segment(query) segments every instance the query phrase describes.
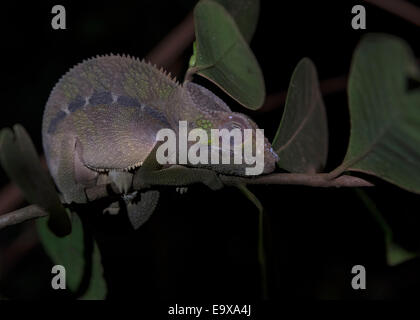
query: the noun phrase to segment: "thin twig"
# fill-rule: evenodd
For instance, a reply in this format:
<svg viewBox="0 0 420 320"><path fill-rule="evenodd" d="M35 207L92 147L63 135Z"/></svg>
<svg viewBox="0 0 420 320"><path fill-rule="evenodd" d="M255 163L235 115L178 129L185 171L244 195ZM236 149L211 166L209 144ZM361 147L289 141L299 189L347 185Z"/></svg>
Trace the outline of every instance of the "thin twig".
<svg viewBox="0 0 420 320"><path fill-rule="evenodd" d="M404 19L416 25L416 26L420 26L420 8L409 2L404 0L364 0L367 2L383 9Z"/></svg>
<svg viewBox="0 0 420 320"><path fill-rule="evenodd" d="M347 175L343 175L333 179L330 179L328 173L312 174L288 173L277 173L268 175L248 178L244 177L221 175L219 177L225 186L256 185L298 185L316 187L369 187L374 186L372 183L358 177ZM89 200L90 201L98 200L102 198L117 194L118 192L115 187L108 188L107 186L96 186L85 190Z"/></svg>
<svg viewBox="0 0 420 320"><path fill-rule="evenodd" d="M26 221L41 217L47 216L49 214L45 210L37 205L29 205L29 206L22 208L6 214L0 215L0 229Z"/></svg>
<svg viewBox="0 0 420 320"><path fill-rule="evenodd" d="M219 177L225 185L237 185L241 183L248 184L263 184L270 185L274 184L281 185L299 185L317 187L367 187L374 186L373 184L361 178L353 176L345 175L340 176L334 179L329 179L327 174L322 173L318 174L283 173L278 173L251 178L227 176L223 175Z"/></svg>
<svg viewBox="0 0 420 320"><path fill-rule="evenodd" d="M327 173L312 174L290 173L275 173L267 175L255 177L245 177L222 175L219 176L225 186L230 186L241 187L241 185L298 185L316 187L369 187L374 186L372 183L358 177L347 175L343 175L333 178ZM86 194L89 201L95 201L106 197L115 196L119 194L118 188L113 184L90 187L86 189ZM145 189L138 187L133 191L141 191Z"/></svg>

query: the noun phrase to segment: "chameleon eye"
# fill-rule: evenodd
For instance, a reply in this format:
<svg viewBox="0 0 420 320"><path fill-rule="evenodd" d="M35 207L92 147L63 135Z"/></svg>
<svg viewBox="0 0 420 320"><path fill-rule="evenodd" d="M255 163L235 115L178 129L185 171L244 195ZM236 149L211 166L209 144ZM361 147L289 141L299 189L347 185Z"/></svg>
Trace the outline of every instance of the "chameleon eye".
<svg viewBox="0 0 420 320"><path fill-rule="evenodd" d="M221 128L222 129L226 129L230 131L234 129L238 129L242 130L244 128L238 123L229 121L229 122L224 123Z"/></svg>
<svg viewBox="0 0 420 320"><path fill-rule="evenodd" d="M239 123L233 122L232 121L231 127L234 129L242 129L241 125Z"/></svg>
<svg viewBox="0 0 420 320"><path fill-rule="evenodd" d="M226 121L222 124L222 128L225 128L229 130L238 129L243 129L250 128L250 126L249 122L246 118L245 116L238 114L230 114L228 117L227 121Z"/></svg>

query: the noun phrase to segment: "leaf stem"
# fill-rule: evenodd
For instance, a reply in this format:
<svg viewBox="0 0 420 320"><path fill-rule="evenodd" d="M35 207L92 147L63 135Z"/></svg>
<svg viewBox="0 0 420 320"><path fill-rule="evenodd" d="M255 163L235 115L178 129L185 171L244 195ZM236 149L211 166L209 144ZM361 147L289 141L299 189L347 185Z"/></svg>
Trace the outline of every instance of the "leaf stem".
<svg viewBox="0 0 420 320"><path fill-rule="evenodd" d="M379 225L383 232L384 233L385 243L388 247L393 241L393 233L391 228L379 210L374 202L364 191L359 189L355 189L356 194L367 208Z"/></svg>
<svg viewBox="0 0 420 320"><path fill-rule="evenodd" d="M184 77L184 82L190 81L192 80L192 76L200 71L210 68L215 65L213 64L209 64L211 65L206 65L190 67L188 68Z"/></svg>
<svg viewBox="0 0 420 320"><path fill-rule="evenodd" d="M199 69L198 67L191 67L189 68L188 68L185 74L184 78L184 82L191 81L193 76Z"/></svg>
<svg viewBox="0 0 420 320"><path fill-rule="evenodd" d="M266 252L264 242L264 209L261 203L255 195L243 184L237 184L236 187L255 205L258 210L259 217L258 218L258 259L260 267L261 279L261 293L264 300L268 300L268 275L266 257Z"/></svg>
<svg viewBox="0 0 420 320"><path fill-rule="evenodd" d="M328 179L332 180L336 178L345 172L348 167L344 162L343 164L342 164L333 170L331 172L327 173L328 177Z"/></svg>

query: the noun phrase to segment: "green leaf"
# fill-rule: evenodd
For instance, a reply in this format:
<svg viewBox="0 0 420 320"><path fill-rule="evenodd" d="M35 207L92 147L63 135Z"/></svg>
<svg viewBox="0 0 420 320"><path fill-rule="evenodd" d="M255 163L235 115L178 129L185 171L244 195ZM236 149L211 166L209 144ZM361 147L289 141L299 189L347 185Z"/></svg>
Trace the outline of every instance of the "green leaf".
<svg viewBox="0 0 420 320"><path fill-rule="evenodd" d="M8 128L2 129L0 133L0 162L10 179L19 186L28 202L39 205L48 211L50 215L49 221L49 225L58 236L63 236L71 232L71 221L65 209L62 205L50 176L42 166L35 148L30 137L22 126L18 124L13 127L14 131Z"/></svg>
<svg viewBox="0 0 420 320"><path fill-rule="evenodd" d="M207 0L203 0L198 3L194 10L194 16L197 47L197 52L196 65L193 69L196 73L212 81L229 95L241 104L246 107L254 110L259 108L263 104L265 96L265 86L263 77L258 63L256 59L233 19L223 6L213 1Z"/></svg>
<svg viewBox="0 0 420 320"><path fill-rule="evenodd" d="M215 0L225 8L230 14L234 19L239 29L244 37L249 44L254 34L257 24L259 16L260 2L259 0Z"/></svg>
<svg viewBox="0 0 420 320"><path fill-rule="evenodd" d="M273 142L273 148L279 157L278 165L282 168L291 172L302 173L314 173L322 171L326 163L328 150L328 131L326 113L322 97L320 92L316 69L314 65L310 59L305 58L300 61L295 69L290 82L283 116L279 127Z"/></svg>
<svg viewBox="0 0 420 320"><path fill-rule="evenodd" d="M197 49L197 43L195 40L193 43L193 53L191 57L190 56L189 64L189 68L192 68L196 66Z"/></svg>
<svg viewBox="0 0 420 320"><path fill-rule="evenodd" d="M347 170L358 171L378 176L405 189L413 192L420 193L420 89L408 90L408 79L418 77L419 73L413 53L404 41L393 36L381 34L372 34L364 37L354 54L349 81L349 100L351 123L351 134L348 150L342 165L330 174L335 175Z"/></svg>
<svg viewBox="0 0 420 320"><path fill-rule="evenodd" d="M410 260L417 257L418 255L417 253L411 252L399 246L392 242L386 244L387 250L387 264L390 266L395 266Z"/></svg>
<svg viewBox="0 0 420 320"><path fill-rule="evenodd" d="M102 265L100 252L96 242L94 242L94 247L92 259L92 275L90 280L90 284L86 292L80 298L80 300L105 300L107 292L107 288L105 280L103 276L104 269Z"/></svg>
<svg viewBox="0 0 420 320"><path fill-rule="evenodd" d="M103 270L100 253L95 241L93 244L92 252L89 251L87 241L91 239L85 239L82 222L76 214L73 214L72 219L73 225L73 229L71 234L63 238L58 238L49 230L45 219L39 219L37 222L37 227L40 238L46 252L54 264L64 266L66 270L66 283L68 288L74 293L78 292L85 274L90 274L89 286L81 299L104 299L106 295L106 284L103 275ZM91 263L86 262L92 257Z"/></svg>

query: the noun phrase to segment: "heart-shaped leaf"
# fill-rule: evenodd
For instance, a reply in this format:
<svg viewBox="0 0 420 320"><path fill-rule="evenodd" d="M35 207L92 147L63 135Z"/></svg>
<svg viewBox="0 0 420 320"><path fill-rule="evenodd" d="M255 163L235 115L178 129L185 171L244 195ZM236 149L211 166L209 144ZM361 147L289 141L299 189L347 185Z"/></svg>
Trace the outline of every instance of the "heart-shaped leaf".
<svg viewBox="0 0 420 320"><path fill-rule="evenodd" d="M0 162L10 179L17 184L22 191L27 201L33 204L36 204L42 207L50 214L49 225L54 232L59 236L63 236L71 233L71 222L69 216L61 203L51 178L41 164L38 155L30 137L22 126L17 124L13 127L13 131L7 127L0 132Z"/></svg>
<svg viewBox="0 0 420 320"><path fill-rule="evenodd" d="M314 173L322 171L325 165L327 159L328 145L328 131L326 113L322 97L320 92L316 69L311 60L305 58L300 61L295 69L290 82L283 116L279 127L273 142L273 148L279 157L278 165L282 168L291 172L302 173Z"/></svg>
<svg viewBox="0 0 420 320"><path fill-rule="evenodd" d="M420 193L420 89L408 89L408 79L418 77L419 73L413 53L405 42L393 36L381 34L372 34L364 37L355 52L352 63L349 81L349 102L351 122L351 134L348 150L342 165L331 173L335 175L347 170L359 171L378 176L407 190Z"/></svg>
<svg viewBox="0 0 420 320"><path fill-rule="evenodd" d="M49 230L45 219L39 219L37 222L37 228L41 241L46 252L54 264L63 266L66 271L66 283L69 289L74 293L78 292L85 276L90 275L89 280L89 284L81 299L92 300L98 300L105 299L107 289L105 281L103 277L103 269L99 249L96 243L93 239L86 239L81 221L77 214L73 214L72 218L73 228L72 233L64 238L58 238ZM93 247L90 248L91 244L93 240Z"/></svg>
<svg viewBox="0 0 420 320"><path fill-rule="evenodd" d="M225 8L230 14L234 19L236 23L242 34L248 43L250 42L254 34L257 24L259 15L260 1L258 0L214 0L216 1L225 7Z"/></svg>
<svg viewBox="0 0 420 320"><path fill-rule="evenodd" d="M263 77L258 63L247 43L233 19L223 6L213 1L207 0L202 0L195 6L194 13L195 29L197 45L197 51L194 72L208 79L213 82L233 98L246 107L254 110L259 108L263 104L265 96L265 86Z"/></svg>

